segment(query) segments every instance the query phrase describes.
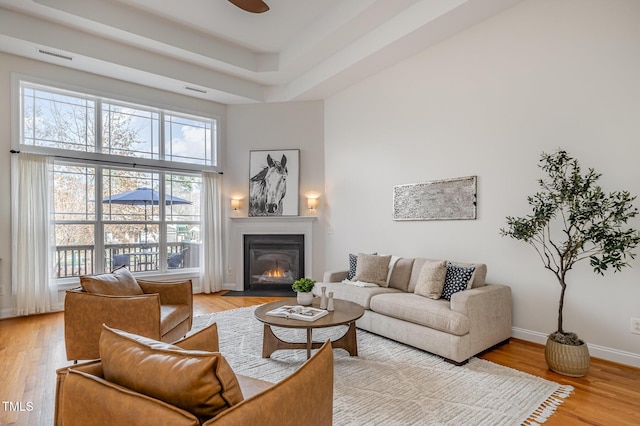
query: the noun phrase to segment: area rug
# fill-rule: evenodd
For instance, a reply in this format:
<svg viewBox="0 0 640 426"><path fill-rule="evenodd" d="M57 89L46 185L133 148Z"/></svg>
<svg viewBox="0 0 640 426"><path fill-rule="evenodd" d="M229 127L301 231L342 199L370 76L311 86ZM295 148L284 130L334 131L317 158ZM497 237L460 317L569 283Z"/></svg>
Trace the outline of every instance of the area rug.
<svg viewBox="0 0 640 426"><path fill-rule="evenodd" d="M573 390L572 386L565 386L478 358L473 358L464 366L454 366L431 354L358 329L358 357L351 357L342 349L334 349L334 425L485 425L489 426L508 425L536 425L544 422ZM281 381L306 361L306 350L278 350L268 360L261 357L263 324L253 317L255 306L195 317L192 333L214 322L218 324L220 349L236 373L273 382ZM314 342L340 337L346 329L342 326L313 331ZM306 341L305 330L274 328L274 333L284 340Z"/></svg>

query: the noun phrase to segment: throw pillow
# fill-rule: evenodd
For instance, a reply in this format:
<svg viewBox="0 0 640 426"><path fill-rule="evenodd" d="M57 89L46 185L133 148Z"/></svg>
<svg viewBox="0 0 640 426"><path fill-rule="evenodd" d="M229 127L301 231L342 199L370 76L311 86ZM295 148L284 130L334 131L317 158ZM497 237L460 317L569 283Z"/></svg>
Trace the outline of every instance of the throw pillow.
<svg viewBox="0 0 640 426"><path fill-rule="evenodd" d="M356 273L354 279L354 280L372 283L381 286L387 286L387 279L388 269L391 258L391 256L386 256L370 255L358 253Z"/></svg>
<svg viewBox="0 0 640 426"><path fill-rule="evenodd" d="M445 282L445 278L447 273L447 261L435 262L426 261L422 267L419 274L414 291L413 293L433 299L439 299L442 295Z"/></svg>
<svg viewBox="0 0 640 426"><path fill-rule="evenodd" d="M80 276L80 282L83 290L89 293L120 296L131 296L145 294L136 279L126 267L121 267L110 273L89 276Z"/></svg>
<svg viewBox="0 0 640 426"><path fill-rule="evenodd" d="M453 294L467 289L470 280L471 280L476 267L465 267L454 265L449 262L447 264L445 280L442 296L443 299L450 300Z"/></svg>
<svg viewBox="0 0 640 426"><path fill-rule="evenodd" d="M347 276L347 280L351 280L355 277L357 264L357 255L353 254L349 254L349 270Z"/></svg>
<svg viewBox="0 0 640 426"><path fill-rule="evenodd" d="M349 254L349 269L347 275L347 280L353 280L356 274L357 264L357 255L353 254ZM378 253L372 253L372 255L376 255Z"/></svg>
<svg viewBox="0 0 640 426"><path fill-rule="evenodd" d="M223 356L218 352L195 351L185 350L176 346L111 328L103 325L99 346L103 369L105 379L111 382L186 410L197 416L203 421L218 414L243 400L243 396L236 376Z"/></svg>

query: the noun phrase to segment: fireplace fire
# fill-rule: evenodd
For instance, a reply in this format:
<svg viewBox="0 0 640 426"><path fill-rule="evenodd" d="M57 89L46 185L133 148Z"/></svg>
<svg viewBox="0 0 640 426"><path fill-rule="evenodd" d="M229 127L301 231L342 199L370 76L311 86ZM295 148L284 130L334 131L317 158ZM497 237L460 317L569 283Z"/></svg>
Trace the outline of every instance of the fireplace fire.
<svg viewBox="0 0 640 426"><path fill-rule="evenodd" d="M292 234L278 235L244 235L244 291L272 289L276 290L290 290L293 282L299 278L304 277L304 235Z"/></svg>

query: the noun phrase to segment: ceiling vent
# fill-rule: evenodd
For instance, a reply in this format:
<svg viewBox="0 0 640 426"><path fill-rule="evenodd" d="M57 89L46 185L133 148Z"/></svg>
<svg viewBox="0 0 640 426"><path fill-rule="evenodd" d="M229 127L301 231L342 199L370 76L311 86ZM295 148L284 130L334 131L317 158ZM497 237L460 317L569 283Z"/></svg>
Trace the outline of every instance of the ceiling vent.
<svg viewBox="0 0 640 426"><path fill-rule="evenodd" d="M56 52L46 50L38 48L38 50L37 48L38 53L56 57L57 58L64 59L70 61L74 59L70 56Z"/></svg>
<svg viewBox="0 0 640 426"><path fill-rule="evenodd" d="M205 90L193 87L187 86L183 87L187 90L198 92L204 94L209 93Z"/></svg>

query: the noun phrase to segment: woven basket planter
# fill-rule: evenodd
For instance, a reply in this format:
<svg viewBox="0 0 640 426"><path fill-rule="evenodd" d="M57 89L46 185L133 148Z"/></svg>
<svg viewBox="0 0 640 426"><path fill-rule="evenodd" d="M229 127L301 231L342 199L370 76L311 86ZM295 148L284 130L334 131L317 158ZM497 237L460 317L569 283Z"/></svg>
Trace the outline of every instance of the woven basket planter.
<svg viewBox="0 0 640 426"><path fill-rule="evenodd" d="M569 345L558 343L548 338L545 347L545 358L548 365L551 370L560 374L572 377L581 377L587 374L590 364L590 357L587 344L583 344L578 346Z"/></svg>

